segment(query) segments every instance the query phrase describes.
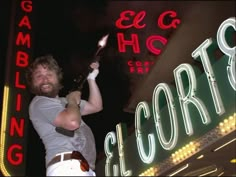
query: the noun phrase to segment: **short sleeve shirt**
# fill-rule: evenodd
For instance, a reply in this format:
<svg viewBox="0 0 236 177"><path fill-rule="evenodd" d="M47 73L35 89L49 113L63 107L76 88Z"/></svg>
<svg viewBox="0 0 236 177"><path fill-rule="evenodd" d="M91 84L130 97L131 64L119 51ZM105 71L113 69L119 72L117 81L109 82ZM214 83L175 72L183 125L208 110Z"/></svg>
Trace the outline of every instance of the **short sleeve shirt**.
<svg viewBox="0 0 236 177"><path fill-rule="evenodd" d="M42 140L45 147L46 153L46 164L48 164L51 159L57 154L59 153L73 151L77 151L81 152L88 162L91 168L95 170L96 153L95 140L93 134L91 130L86 123L82 120L81 124L79 129L75 130L75 133L73 137L70 137L57 132L55 129L56 128L53 124L53 121L57 116L60 112L64 110L67 103L66 99L63 97L51 98L43 96L35 96L31 102L29 107L29 111L30 119L35 129L39 135ZM85 101L81 99L80 109L83 109Z"/></svg>

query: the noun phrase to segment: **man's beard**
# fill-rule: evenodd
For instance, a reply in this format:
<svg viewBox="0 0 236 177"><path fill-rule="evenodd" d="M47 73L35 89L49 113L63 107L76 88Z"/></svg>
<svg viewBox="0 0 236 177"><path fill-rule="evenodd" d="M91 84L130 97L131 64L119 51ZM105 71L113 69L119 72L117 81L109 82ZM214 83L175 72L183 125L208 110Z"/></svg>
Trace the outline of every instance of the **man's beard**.
<svg viewBox="0 0 236 177"><path fill-rule="evenodd" d="M42 85L39 86L34 88L36 95L50 97L50 98L54 98L58 95L60 88L60 84L52 84L48 83L48 85L49 85L53 88L49 91L44 92L42 88L41 90Z"/></svg>

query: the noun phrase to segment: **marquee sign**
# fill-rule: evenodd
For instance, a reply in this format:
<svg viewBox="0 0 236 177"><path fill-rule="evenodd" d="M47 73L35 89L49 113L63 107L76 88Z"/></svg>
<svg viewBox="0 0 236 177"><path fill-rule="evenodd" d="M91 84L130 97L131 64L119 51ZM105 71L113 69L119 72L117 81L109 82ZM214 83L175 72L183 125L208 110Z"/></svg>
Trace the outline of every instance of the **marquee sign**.
<svg viewBox="0 0 236 177"><path fill-rule="evenodd" d="M236 30L236 17L231 17L222 22L218 29L216 40L211 38L207 39L192 52L193 59L201 61L204 71L203 73L197 68L187 63L180 64L173 71L176 87L175 89L170 85L166 83L159 83L155 88L153 92L152 103L142 101L137 105L135 113L135 133L128 137L126 133L127 131L125 125L121 123L116 126L116 133L112 131L107 134L104 143L104 150L107 158L99 164L104 163L105 176L115 176L148 175L157 176L208 146L204 139L210 131L215 136L207 143L212 143L236 130L235 96L236 86L235 62L236 48L234 38L234 34ZM218 60L214 54L215 50L220 50L222 55Z"/></svg>
<svg viewBox="0 0 236 177"><path fill-rule="evenodd" d="M0 167L1 171L4 176L25 176L26 156L27 148L26 150L27 137L28 113L28 105L30 97L29 93L26 89L25 81L24 76L24 69L28 66L30 57L32 56L32 23L31 25L32 17L32 0L18 0L16 1L12 1L12 11L11 16L12 16L10 28L9 39L9 45L7 53L6 65L5 82L4 86L2 114L1 125L1 138L0 161Z"/></svg>

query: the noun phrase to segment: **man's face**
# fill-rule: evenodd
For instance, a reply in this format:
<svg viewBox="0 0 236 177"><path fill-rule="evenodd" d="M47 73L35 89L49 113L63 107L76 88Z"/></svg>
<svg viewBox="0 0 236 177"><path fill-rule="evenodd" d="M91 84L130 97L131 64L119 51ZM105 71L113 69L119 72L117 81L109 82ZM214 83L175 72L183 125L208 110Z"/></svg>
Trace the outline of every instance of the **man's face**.
<svg viewBox="0 0 236 177"><path fill-rule="evenodd" d="M35 91L37 95L51 97L56 97L59 91L59 83L58 78L55 71L53 70L49 70L48 67L45 67L41 65L39 65L33 73L32 79L33 83L33 88Z"/></svg>

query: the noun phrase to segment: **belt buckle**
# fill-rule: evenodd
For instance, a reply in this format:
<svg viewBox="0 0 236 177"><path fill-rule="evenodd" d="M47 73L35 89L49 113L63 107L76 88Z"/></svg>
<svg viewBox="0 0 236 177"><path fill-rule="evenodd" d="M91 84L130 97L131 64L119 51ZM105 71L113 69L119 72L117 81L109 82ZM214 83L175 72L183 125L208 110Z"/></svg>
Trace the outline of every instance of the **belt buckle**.
<svg viewBox="0 0 236 177"><path fill-rule="evenodd" d="M85 172L85 171L89 171L89 165L87 161L80 152L76 151L73 151L71 157L72 159L76 159L80 160L80 166L81 170Z"/></svg>

